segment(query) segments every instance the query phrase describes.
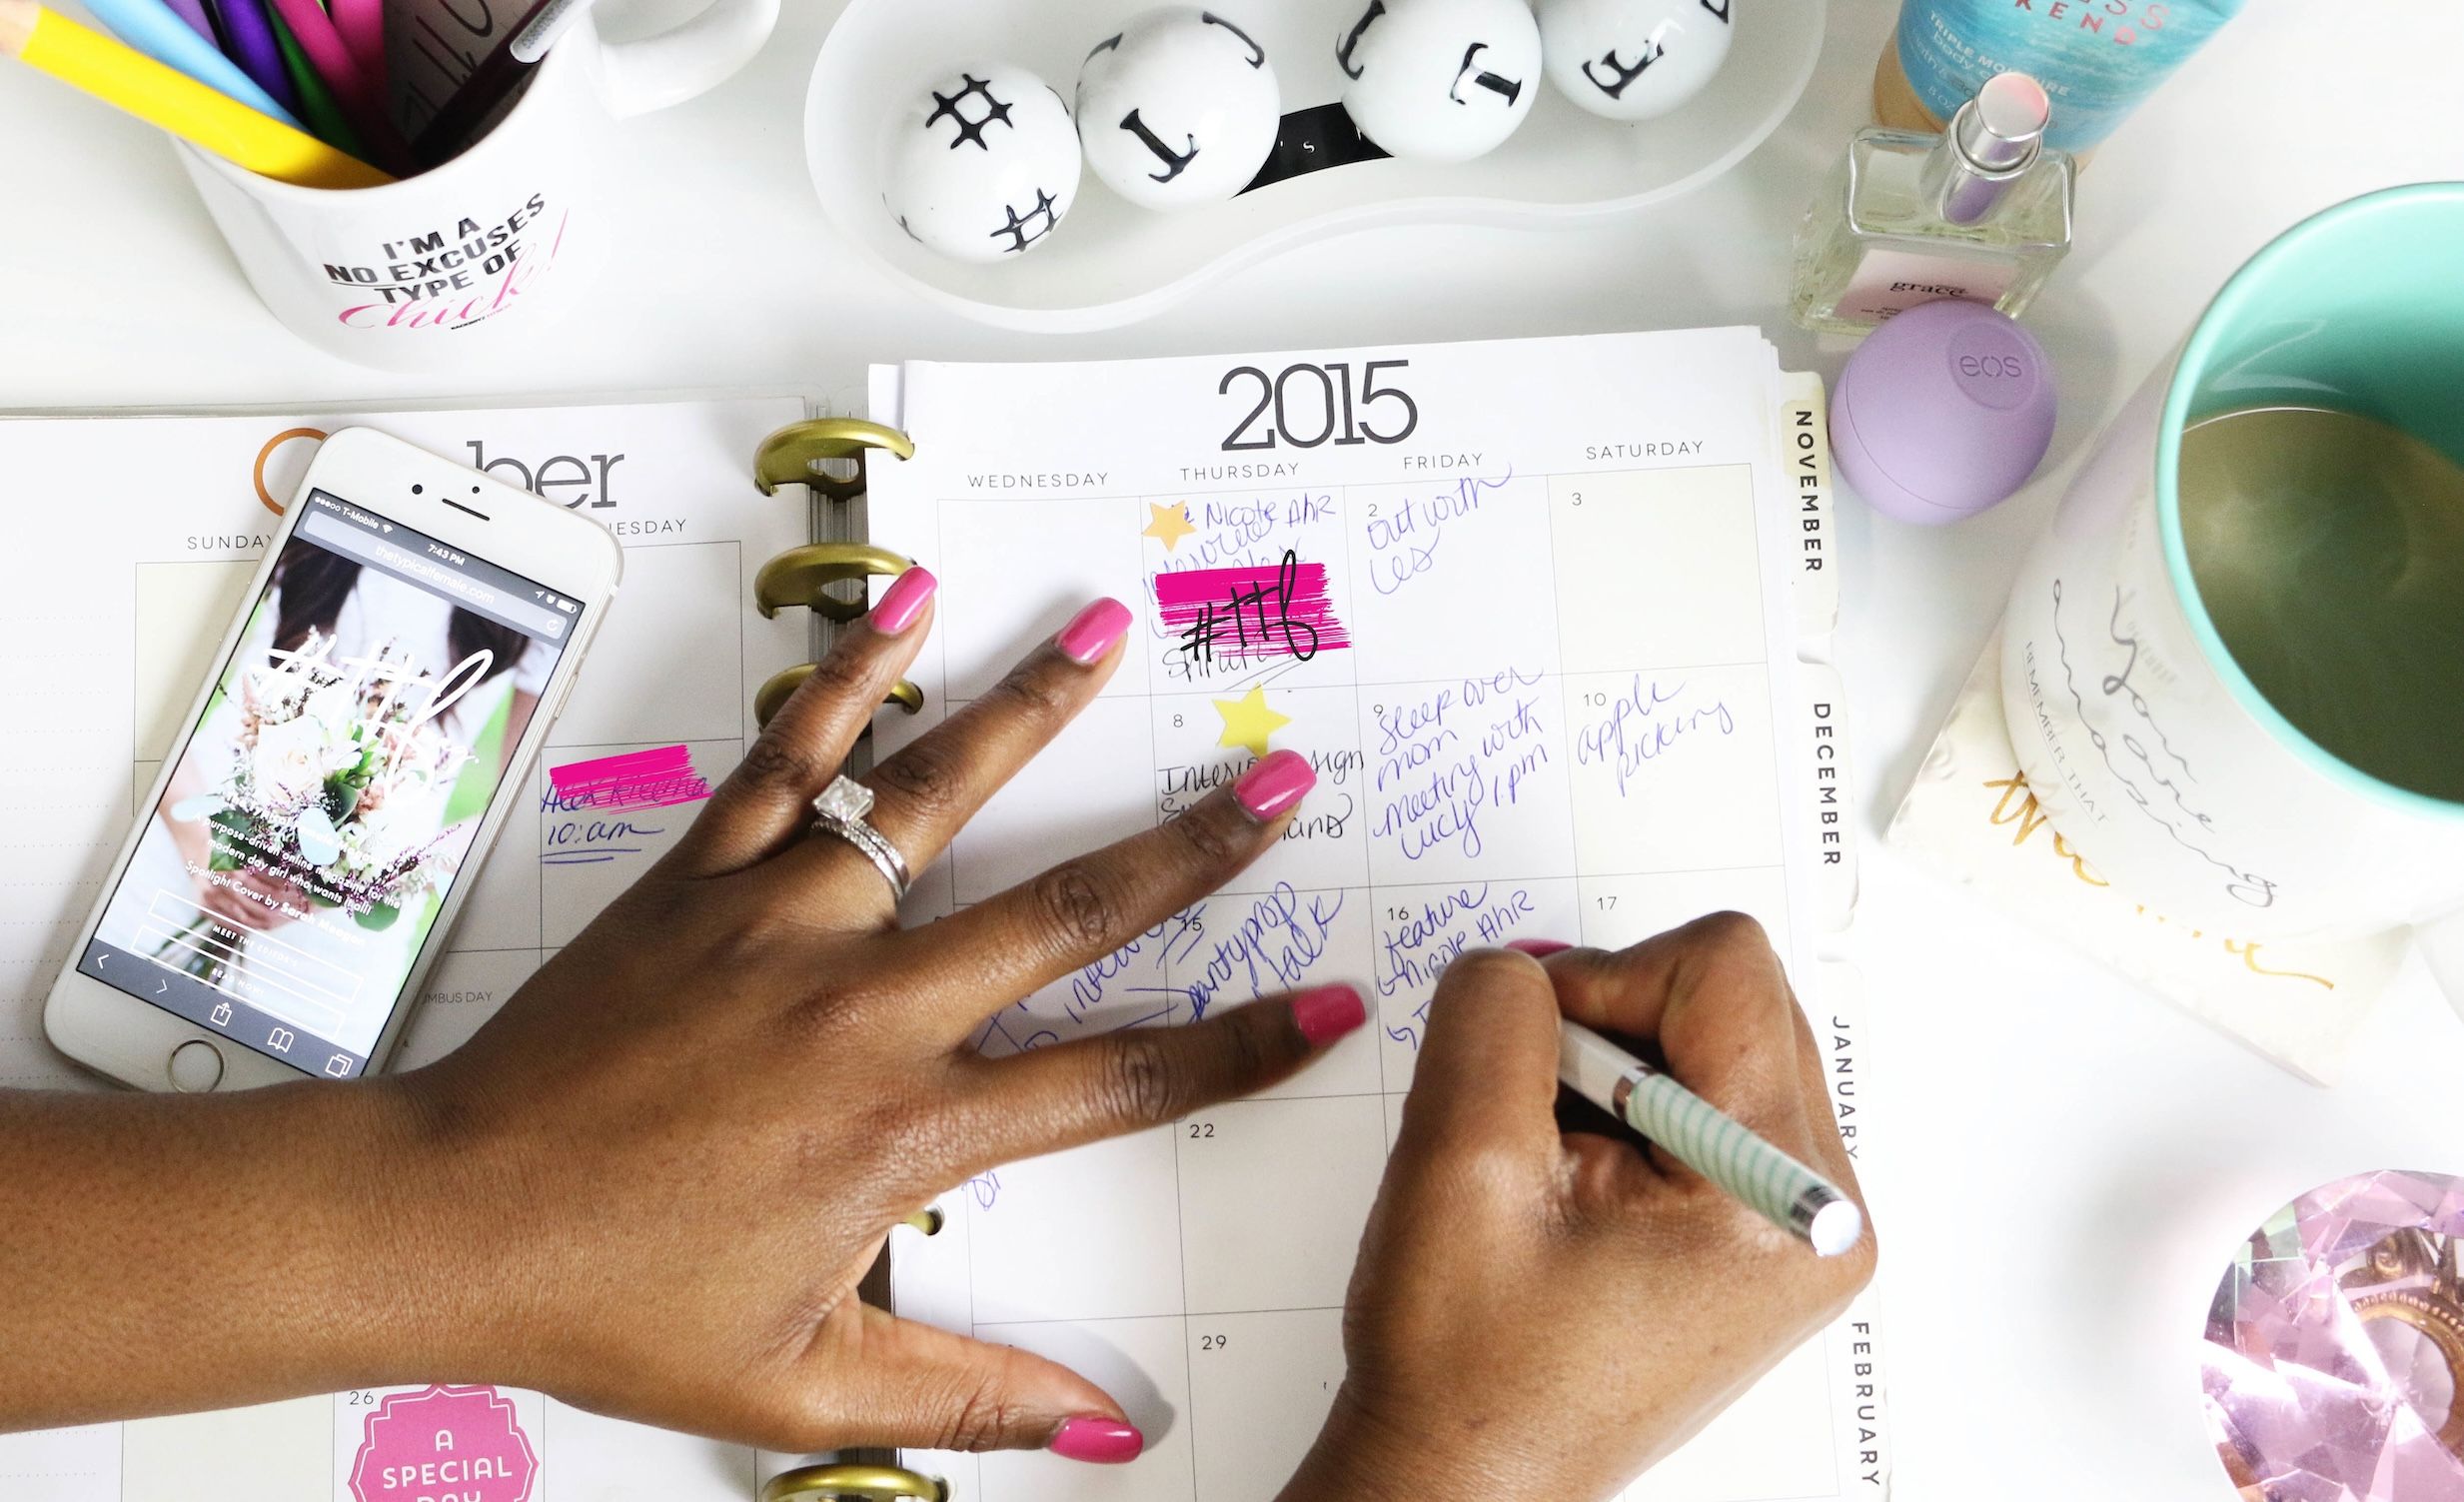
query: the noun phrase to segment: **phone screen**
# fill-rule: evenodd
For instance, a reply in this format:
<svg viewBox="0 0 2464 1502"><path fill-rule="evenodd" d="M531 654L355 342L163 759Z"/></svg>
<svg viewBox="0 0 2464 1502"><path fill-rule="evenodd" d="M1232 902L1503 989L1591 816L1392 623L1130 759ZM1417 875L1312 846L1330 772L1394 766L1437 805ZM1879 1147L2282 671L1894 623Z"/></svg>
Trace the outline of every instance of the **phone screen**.
<svg viewBox="0 0 2464 1502"><path fill-rule="evenodd" d="M584 620L581 602L317 489L301 503L304 511L188 738L78 971L313 1075L347 1078L364 1074L456 882L471 878L471 849L556 668Z"/></svg>

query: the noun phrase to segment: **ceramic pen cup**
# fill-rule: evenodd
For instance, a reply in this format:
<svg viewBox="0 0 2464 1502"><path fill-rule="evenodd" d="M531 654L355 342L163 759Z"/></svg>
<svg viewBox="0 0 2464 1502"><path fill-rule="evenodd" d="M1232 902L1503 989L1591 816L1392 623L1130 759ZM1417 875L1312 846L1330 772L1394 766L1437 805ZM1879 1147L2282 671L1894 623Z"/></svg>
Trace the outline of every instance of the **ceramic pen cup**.
<svg viewBox="0 0 2464 1502"><path fill-rule="evenodd" d="M351 190L317 189L274 181L181 141L174 148L248 280L268 308L299 337L345 361L406 372L476 369L491 353L534 336L577 300L608 248L601 187L603 144L613 121L679 103L723 82L755 54L776 24L778 0L719 0L677 29L634 42L604 43L586 16L539 63L497 126L464 152L432 170L382 186Z"/></svg>

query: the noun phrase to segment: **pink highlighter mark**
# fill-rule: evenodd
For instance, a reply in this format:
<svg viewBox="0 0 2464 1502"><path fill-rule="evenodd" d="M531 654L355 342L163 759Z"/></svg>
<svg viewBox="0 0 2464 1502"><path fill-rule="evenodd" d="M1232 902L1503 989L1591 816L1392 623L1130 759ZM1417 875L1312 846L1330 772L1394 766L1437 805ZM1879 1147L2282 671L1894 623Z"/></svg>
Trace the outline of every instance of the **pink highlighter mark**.
<svg viewBox="0 0 2464 1502"><path fill-rule="evenodd" d="M707 799L711 791L708 782L693 769L687 749L681 745L570 763L550 769L556 804L566 811L586 809L620 811L666 807Z"/></svg>
<svg viewBox="0 0 2464 1502"><path fill-rule="evenodd" d="M348 1483L354 1502L415 1502L449 1496L461 1502L530 1502L540 1467L536 1452L519 1422L513 1402L491 1387L433 1386L421 1392L389 1394L369 1420Z"/></svg>
<svg viewBox="0 0 2464 1502"><path fill-rule="evenodd" d="M1155 575L1153 586L1162 626L1181 641L1181 653L1194 660L1239 663L1279 659L1307 661L1326 651L1347 649L1352 643L1333 611L1325 565L1301 562L1288 551L1279 565L1190 571Z"/></svg>

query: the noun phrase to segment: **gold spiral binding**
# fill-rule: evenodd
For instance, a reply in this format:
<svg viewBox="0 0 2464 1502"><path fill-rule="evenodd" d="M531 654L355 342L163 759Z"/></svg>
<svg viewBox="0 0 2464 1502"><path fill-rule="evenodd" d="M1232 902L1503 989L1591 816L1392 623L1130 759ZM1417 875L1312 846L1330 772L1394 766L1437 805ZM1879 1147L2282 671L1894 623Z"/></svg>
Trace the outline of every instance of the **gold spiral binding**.
<svg viewBox="0 0 2464 1502"><path fill-rule="evenodd" d="M834 501L849 501L865 493L864 456L877 449L904 461L913 457L913 442L894 429L859 419L814 419L781 428L762 442L755 457L755 481L763 495L773 495L781 485L804 484ZM829 593L845 583L904 574L914 561L886 550L856 543L813 543L790 550L767 561L756 576L753 594L763 619L774 619L779 610L803 607L830 624L846 624L862 618L869 606L862 588L850 600ZM764 728L816 668L808 663L773 676L754 696L756 722ZM923 710L923 692L911 682L901 681L886 700L911 716ZM850 478L827 475L816 466L833 461L854 461Z"/></svg>
<svg viewBox="0 0 2464 1502"><path fill-rule="evenodd" d="M855 419L827 418L791 424L767 437L756 452L755 478L762 495L773 495L780 485L803 484L831 500L844 502L864 493L864 461L869 451L886 451L902 461L912 458L914 446L904 434L884 426ZM854 474L844 477L827 474L815 466L836 461L853 461Z"/></svg>
<svg viewBox="0 0 2464 1502"><path fill-rule="evenodd" d="M860 593L853 601L839 599L827 593L833 586L874 577L896 577L913 567L913 561L901 555L868 545L847 543L814 543L791 549L766 561L756 576L753 598L762 617L772 619L783 609L806 608L832 623L844 624L861 618L869 604Z"/></svg>
<svg viewBox="0 0 2464 1502"><path fill-rule="evenodd" d="M765 727L793 694L816 670L817 665L805 664L785 670L769 679L756 694L753 706L757 725ZM895 706L908 715L920 714L924 706L923 691L912 682L901 680L890 694L884 704Z"/></svg>
<svg viewBox="0 0 2464 1502"><path fill-rule="evenodd" d="M907 1498L925 1502L948 1502L949 1492L946 1482L898 1467L832 1464L802 1467L779 1474L762 1487L760 1502L906 1502Z"/></svg>

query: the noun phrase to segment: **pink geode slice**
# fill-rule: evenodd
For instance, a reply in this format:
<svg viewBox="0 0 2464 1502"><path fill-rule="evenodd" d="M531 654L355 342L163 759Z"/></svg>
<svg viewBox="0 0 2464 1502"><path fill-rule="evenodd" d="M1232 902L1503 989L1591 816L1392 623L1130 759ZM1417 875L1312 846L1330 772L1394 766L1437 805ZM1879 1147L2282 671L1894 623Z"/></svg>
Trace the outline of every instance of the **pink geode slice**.
<svg viewBox="0 0 2464 1502"><path fill-rule="evenodd" d="M2206 1410L2225 1468L2247 1502L2464 1502L2464 1276L2458 1262L2464 1239L2464 1177L2389 1171L2338 1180L2300 1197L2254 1232L2220 1283L2209 1317L2202 1366Z"/></svg>

